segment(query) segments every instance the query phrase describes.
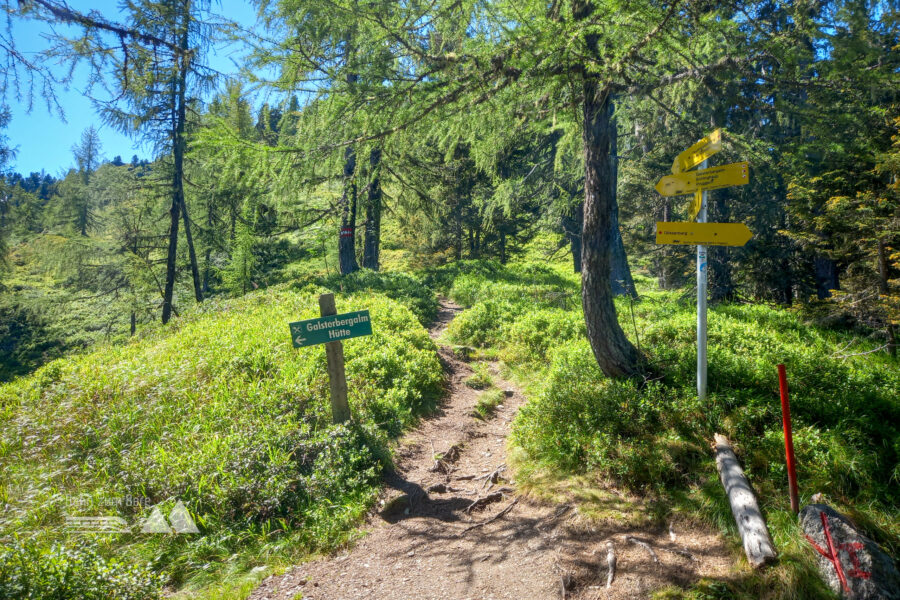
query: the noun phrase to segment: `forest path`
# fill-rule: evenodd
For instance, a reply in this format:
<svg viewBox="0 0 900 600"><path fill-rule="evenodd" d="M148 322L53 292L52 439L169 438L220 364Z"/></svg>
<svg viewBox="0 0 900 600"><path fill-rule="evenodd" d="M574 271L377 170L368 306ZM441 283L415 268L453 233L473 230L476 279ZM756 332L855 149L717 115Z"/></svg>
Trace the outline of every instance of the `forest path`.
<svg viewBox="0 0 900 600"><path fill-rule="evenodd" d="M637 530L612 522L596 523L582 517L572 504L549 505L518 494L507 467L506 442L514 416L526 399L516 387L501 377L496 363L488 363L496 387L506 392L505 400L488 420L473 418L473 410L481 393L464 385L473 370L446 346L438 347L448 378L447 395L437 411L401 440L395 452L395 471L386 475L381 500L362 528L368 533L349 550L297 566L284 574L267 577L251 595L251 600L329 600L410 598L416 600L513 600L639 598L666 584L685 584L702 576L723 575L732 563L721 541L711 534L684 531L673 544L665 530ZM439 314L429 333L436 341L462 307L442 298ZM617 556L616 581L606 589L606 540L613 541ZM655 563L641 546L625 539L630 534L655 547L660 563Z"/></svg>

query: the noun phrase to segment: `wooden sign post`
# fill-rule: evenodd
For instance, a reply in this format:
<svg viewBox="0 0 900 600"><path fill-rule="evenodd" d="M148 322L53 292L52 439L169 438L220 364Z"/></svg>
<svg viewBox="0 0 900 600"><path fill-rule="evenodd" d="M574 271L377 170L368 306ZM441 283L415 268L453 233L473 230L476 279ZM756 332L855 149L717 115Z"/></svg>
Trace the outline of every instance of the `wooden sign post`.
<svg viewBox="0 0 900 600"><path fill-rule="evenodd" d="M329 293L320 295L319 300L321 318L289 323L293 345L298 348L324 343L326 347L327 367L329 378L333 423L345 423L352 417L347 398L347 388L342 340L372 334L371 323L368 310L337 315L334 294Z"/></svg>
<svg viewBox="0 0 900 600"><path fill-rule="evenodd" d="M351 416L347 396L347 389L342 341L326 342L327 369L329 377L333 423L342 423L348 421ZM324 294L319 296L320 313L322 317L336 315L336 306L333 294Z"/></svg>

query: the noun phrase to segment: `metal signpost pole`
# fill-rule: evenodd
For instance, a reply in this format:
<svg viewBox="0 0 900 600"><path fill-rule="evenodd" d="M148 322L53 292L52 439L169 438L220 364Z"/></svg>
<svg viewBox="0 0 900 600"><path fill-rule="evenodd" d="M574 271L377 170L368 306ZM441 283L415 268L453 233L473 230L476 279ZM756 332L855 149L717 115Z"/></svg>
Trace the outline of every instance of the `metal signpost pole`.
<svg viewBox="0 0 900 600"><path fill-rule="evenodd" d="M743 224L731 223L719 223L707 224L707 212L708 190L749 184L749 163L743 162L724 165L707 170L708 158L722 150L722 129L717 129L676 156L671 169L672 174L662 177L656 185L656 189L662 196L674 196L694 193L694 198L687 212L692 221L696 216L696 222L657 222L656 244L697 244L697 391L699 400L705 400L707 395L707 292L708 270L707 245L743 247L751 238L753 233ZM699 165L699 170L691 171Z"/></svg>
<svg viewBox="0 0 900 600"><path fill-rule="evenodd" d="M703 245L697 245L697 385L698 397L701 401L706 399L707 391L707 271L707 247ZM697 223L705 223L707 219L707 198L708 194L707 190L702 190L701 204L697 219ZM700 169L707 169L707 162L705 159L700 165Z"/></svg>

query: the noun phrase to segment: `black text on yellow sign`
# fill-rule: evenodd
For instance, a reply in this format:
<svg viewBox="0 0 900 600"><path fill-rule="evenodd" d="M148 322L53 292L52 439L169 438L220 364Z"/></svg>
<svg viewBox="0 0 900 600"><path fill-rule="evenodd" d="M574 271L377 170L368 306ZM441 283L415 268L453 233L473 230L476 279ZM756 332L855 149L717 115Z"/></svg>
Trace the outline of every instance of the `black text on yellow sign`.
<svg viewBox="0 0 900 600"><path fill-rule="evenodd" d="M741 223L706 223L684 222L657 222L656 244L683 245L694 245L743 246L751 239L752 233L747 226Z"/></svg>
<svg viewBox="0 0 900 600"><path fill-rule="evenodd" d="M745 161L711 168L665 176L660 179L656 186L656 190L663 196L673 196L690 194L698 190L711 190L747 184L749 180L749 163Z"/></svg>

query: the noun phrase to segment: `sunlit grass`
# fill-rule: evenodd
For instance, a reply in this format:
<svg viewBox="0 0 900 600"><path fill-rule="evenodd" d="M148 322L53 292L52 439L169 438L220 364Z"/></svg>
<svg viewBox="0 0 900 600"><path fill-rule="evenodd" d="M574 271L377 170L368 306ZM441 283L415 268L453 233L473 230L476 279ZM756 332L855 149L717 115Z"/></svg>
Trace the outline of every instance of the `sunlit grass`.
<svg viewBox="0 0 900 600"><path fill-rule="evenodd" d="M391 463L388 442L434 406L443 389L443 375L434 344L421 324L428 292L419 292L412 304L419 313L381 292L365 292L360 284L356 293L338 295L338 312L369 308L374 335L344 342L349 398L355 421L348 426L332 426L324 346L293 349L287 323L319 315L315 293L273 289L232 300L212 300L165 328L149 327L132 343L103 346L88 354L52 362L28 377L0 387L0 462L4 475L0 492L8 508L0 516L0 544L8 544L14 535L34 540L41 547L57 541L69 545L86 540L103 555L134 564L146 564L173 585L200 592L233 580L235 588L247 590L258 573L349 542L355 527L375 498L383 468ZM185 503L202 533L178 535L134 533L86 536L65 531L65 516L119 516L135 524L157 504L168 514L177 499ZM127 497L144 499L139 504L124 502Z"/></svg>
<svg viewBox="0 0 900 600"><path fill-rule="evenodd" d="M667 591L659 597L712 598L753 598L764 589L771 598L820 598L828 595L815 573L812 554L788 508L776 364L787 364L802 497L824 492L827 501L852 516L895 556L900 548L900 521L896 508L900 502L900 364L882 353L844 358L839 351L853 338L848 334L805 324L798 312L765 305L727 304L712 307L709 316L709 398L701 404L695 394L695 307L677 292L656 291L648 278L635 277L642 297L637 303L618 297L616 306L622 328L647 356L650 367L643 381L611 381L601 374L585 336L577 278L560 265L526 264L507 267L486 263L456 265L453 278L445 285L454 300L468 307L450 326L447 336L455 343L491 348L510 368L515 378L527 385L531 398L516 417L512 437L518 482L536 495L566 488L565 480L599 479L645 497L659 520L674 512L700 517L734 538L737 532L719 483L709 446L714 431L728 435L735 443L770 524L781 557L779 565L762 576L742 574L726 582L703 582L690 592ZM587 507L602 504L603 495L579 499ZM863 342L856 352L875 346Z"/></svg>

